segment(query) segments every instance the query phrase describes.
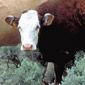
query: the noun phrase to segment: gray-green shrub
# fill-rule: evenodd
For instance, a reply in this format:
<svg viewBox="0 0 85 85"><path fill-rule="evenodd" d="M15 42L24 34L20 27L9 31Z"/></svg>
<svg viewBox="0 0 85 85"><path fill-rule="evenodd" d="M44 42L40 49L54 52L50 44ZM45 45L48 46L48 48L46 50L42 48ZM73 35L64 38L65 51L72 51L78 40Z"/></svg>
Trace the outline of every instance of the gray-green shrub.
<svg viewBox="0 0 85 85"><path fill-rule="evenodd" d="M28 52L20 51L20 45L16 46L8 46L0 47L0 53L1 57L0 61L1 65L0 63L0 69L2 69L0 73L0 84L3 85L41 85L41 83L45 69L45 67L44 67L40 64L41 63L37 61L38 51L35 52ZM17 69L13 63L9 63L9 67L7 70L7 56L14 56L12 55L17 55L21 62L21 66L18 68ZM33 59L33 61L30 59L29 58L31 55ZM37 54L35 53L37 52ZM3 61L5 62L2 62Z"/></svg>
<svg viewBox="0 0 85 85"><path fill-rule="evenodd" d="M15 70L12 74L12 76L11 76L7 79L6 80L4 83L6 84L4 85L41 85L41 82L43 78L43 74L45 70L45 69L40 63L31 61L29 59L25 58L22 62L20 67L15 69Z"/></svg>
<svg viewBox="0 0 85 85"><path fill-rule="evenodd" d="M67 71L67 76L65 77L63 77L63 82L62 80L61 85L85 85L85 55L83 51L78 52L75 56L75 59L74 66L71 66L73 67L69 69L68 67Z"/></svg>

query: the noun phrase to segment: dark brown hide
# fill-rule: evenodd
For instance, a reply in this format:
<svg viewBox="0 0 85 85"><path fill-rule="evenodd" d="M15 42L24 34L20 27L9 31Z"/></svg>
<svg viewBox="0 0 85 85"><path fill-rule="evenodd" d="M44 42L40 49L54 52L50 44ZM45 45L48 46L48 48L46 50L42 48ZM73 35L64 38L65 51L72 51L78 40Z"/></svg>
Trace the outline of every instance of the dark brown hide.
<svg viewBox="0 0 85 85"><path fill-rule="evenodd" d="M74 60L74 55L76 52L77 51L81 50L85 50L85 37L84 39L85 33L85 1L83 0L48 0L48 1L44 3L37 7L37 10L40 16L41 15L43 17L45 13L49 13L53 14L55 18L51 26L43 26L43 18L41 18L41 27L40 31L39 36L38 46L40 50L44 57L45 62L46 61L50 61L55 63L58 66L57 69L55 65L56 76L57 80L55 81L59 82L61 81L61 77L64 69L64 65L71 60ZM65 53L68 52L69 52L69 54Z"/></svg>

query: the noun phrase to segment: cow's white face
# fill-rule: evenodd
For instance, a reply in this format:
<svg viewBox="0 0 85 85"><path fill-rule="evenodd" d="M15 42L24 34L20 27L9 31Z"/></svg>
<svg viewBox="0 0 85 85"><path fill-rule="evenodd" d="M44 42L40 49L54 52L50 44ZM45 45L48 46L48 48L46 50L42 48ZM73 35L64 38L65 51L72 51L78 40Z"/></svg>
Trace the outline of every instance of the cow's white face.
<svg viewBox="0 0 85 85"><path fill-rule="evenodd" d="M37 11L33 10L31 10L27 12L23 14L22 14L19 20L18 26L21 37L21 44L22 42L21 50L36 50L36 46L38 42L38 34L40 29L40 25Z"/></svg>
<svg viewBox="0 0 85 85"><path fill-rule="evenodd" d="M22 46L21 44L21 50L36 50L37 46L36 48L38 41L38 36L40 28L41 28L39 18L38 12L35 10L30 10L26 12L20 15L22 16L19 18L12 16L10 16L6 17L5 21L10 25L14 27L17 27L19 30L21 37L21 42ZM53 20L54 20L54 16L51 14L50 13L46 13L43 17L42 15L43 23L43 25L47 26L51 25Z"/></svg>

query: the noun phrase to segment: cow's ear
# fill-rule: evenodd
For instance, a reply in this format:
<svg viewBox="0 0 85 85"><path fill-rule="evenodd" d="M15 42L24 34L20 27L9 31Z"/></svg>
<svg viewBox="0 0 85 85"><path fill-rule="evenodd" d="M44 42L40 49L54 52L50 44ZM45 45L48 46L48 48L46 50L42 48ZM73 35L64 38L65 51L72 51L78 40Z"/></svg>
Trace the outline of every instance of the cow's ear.
<svg viewBox="0 0 85 85"><path fill-rule="evenodd" d="M44 16L44 21L43 25L47 26L51 25L54 19L54 15L50 14L51 13L46 13Z"/></svg>
<svg viewBox="0 0 85 85"><path fill-rule="evenodd" d="M14 16L10 16L12 15L8 16L5 18L5 22L11 26L15 27L19 26L18 25L19 18L18 18Z"/></svg>

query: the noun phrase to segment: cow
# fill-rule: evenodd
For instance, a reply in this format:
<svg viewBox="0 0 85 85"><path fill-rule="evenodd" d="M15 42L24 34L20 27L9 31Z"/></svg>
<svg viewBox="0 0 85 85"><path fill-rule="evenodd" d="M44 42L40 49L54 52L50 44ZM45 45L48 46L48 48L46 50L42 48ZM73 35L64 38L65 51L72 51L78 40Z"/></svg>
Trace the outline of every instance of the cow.
<svg viewBox="0 0 85 85"><path fill-rule="evenodd" d="M48 0L48 1L38 6L36 9L28 10L22 13L20 17L10 16L6 17L5 21L10 25L13 26L17 27L18 31L19 30L21 37L21 50L36 50L38 47L43 56L44 61L51 62L55 63L54 64L55 71L56 77L56 82L61 82L62 76L64 69L65 64L71 60L74 60L75 57L74 56L75 53L80 50L85 50L85 37L84 39L85 33L85 8L85 1L81 0Z"/></svg>

